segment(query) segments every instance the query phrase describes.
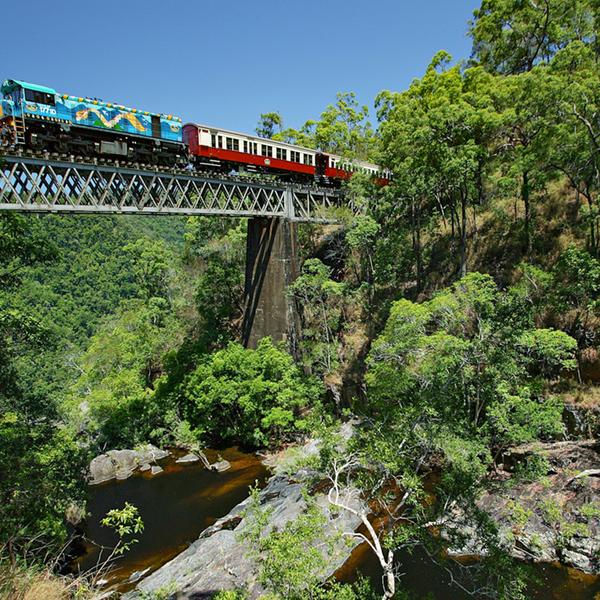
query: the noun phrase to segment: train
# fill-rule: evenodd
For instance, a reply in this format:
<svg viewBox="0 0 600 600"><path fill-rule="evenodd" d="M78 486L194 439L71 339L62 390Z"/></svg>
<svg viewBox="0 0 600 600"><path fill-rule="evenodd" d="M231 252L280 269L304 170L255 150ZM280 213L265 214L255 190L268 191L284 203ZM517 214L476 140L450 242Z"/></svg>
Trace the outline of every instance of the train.
<svg viewBox="0 0 600 600"><path fill-rule="evenodd" d="M198 123L182 123L181 118L171 114L149 112L94 98L57 93L53 88L8 78L0 87L0 148L68 156L73 155L139 166L185 168L203 172L236 173L269 173L287 181L306 183L316 182L322 185L338 186L358 172L366 173L381 185L387 184L392 176L390 171L367 161L346 159L341 156L305 147Z"/></svg>

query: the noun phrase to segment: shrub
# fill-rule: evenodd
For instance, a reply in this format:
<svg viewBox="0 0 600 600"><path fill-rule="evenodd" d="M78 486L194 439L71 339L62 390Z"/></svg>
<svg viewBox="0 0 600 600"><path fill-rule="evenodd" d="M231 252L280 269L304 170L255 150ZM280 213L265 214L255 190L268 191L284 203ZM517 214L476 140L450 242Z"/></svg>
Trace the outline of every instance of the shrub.
<svg viewBox="0 0 600 600"><path fill-rule="evenodd" d="M236 343L230 343L226 348L206 357L184 383L183 388L184 413L197 439L209 439L239 443L254 447L266 446L270 440L283 438L297 428L301 410L317 403L322 389L316 379L305 377L294 363L291 356L265 338L261 341L256 349L247 349Z"/></svg>

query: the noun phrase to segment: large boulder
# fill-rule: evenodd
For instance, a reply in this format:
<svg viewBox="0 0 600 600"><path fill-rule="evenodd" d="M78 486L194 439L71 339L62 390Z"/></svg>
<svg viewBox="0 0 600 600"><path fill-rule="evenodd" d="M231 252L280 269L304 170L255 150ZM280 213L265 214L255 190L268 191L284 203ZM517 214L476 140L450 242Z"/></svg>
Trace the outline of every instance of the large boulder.
<svg viewBox="0 0 600 600"><path fill-rule="evenodd" d="M168 451L159 449L151 444L147 444L135 450L127 449L115 450L111 450L106 453L96 457L91 462L89 468L89 483L92 485L103 483L115 479L125 479L132 475L138 468L158 461L165 458L169 455Z"/></svg>
<svg viewBox="0 0 600 600"><path fill-rule="evenodd" d="M251 598L258 598L264 591L257 580L257 565L248 553L248 544L239 536L249 524L244 514L251 499L247 499L235 507L224 517L202 532L198 540L179 555L142 581L134 590L123 597L128 600L149 597L161 590L174 590L169 598L178 600L210 597L219 590L231 590L239 588L249 588ZM303 485L284 476L273 476L260 494L259 498L261 507L269 511L269 521L268 530L280 529L298 517L307 508L303 493ZM360 524L359 518L345 510L333 511L324 495L319 493L314 498L328 520L326 528L329 537L338 533L354 531ZM334 573L346 560L354 546L345 538L339 540L334 549L327 554L327 566L323 575L324 579ZM359 508L357 499L353 508Z"/></svg>

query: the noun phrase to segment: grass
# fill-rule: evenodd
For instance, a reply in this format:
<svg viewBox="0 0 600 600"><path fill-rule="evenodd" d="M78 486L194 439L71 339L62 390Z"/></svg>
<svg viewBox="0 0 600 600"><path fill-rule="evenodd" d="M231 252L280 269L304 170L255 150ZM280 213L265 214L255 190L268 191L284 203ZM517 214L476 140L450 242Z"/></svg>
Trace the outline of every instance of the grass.
<svg viewBox="0 0 600 600"><path fill-rule="evenodd" d="M84 579L58 576L48 570L36 566L17 564L12 564L7 560L0 560L0 600L86 600L91 599L93 595L92 591Z"/></svg>

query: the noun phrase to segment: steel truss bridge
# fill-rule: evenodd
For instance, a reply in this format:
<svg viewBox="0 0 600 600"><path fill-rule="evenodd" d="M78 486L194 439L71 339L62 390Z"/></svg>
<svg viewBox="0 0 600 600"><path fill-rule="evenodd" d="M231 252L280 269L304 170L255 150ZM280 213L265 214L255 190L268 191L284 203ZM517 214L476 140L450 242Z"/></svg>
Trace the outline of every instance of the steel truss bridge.
<svg viewBox="0 0 600 600"><path fill-rule="evenodd" d="M138 169L110 164L101 164L25 156L0 155L0 209L25 212L66 213L105 213L225 216L238 217L279 217L294 221L332 222L332 210L343 205L351 209L337 190L259 181L259 179L201 174L184 170L164 170Z"/></svg>

